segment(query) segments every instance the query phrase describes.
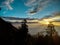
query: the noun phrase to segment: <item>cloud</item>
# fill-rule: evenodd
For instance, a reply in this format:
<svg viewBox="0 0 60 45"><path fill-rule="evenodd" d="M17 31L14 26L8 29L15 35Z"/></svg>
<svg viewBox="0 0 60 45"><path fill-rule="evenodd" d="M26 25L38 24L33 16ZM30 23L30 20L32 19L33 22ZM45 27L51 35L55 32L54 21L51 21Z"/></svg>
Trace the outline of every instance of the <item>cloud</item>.
<svg viewBox="0 0 60 45"><path fill-rule="evenodd" d="M32 15L36 14L36 13L41 11L45 8L52 3L56 3L56 4L60 1L58 0L27 0L27 2L23 3L28 7L30 8L27 10L29 15L31 14ZM31 11L31 9L32 9L32 10Z"/></svg>
<svg viewBox="0 0 60 45"><path fill-rule="evenodd" d="M13 9L11 5L9 4L13 3L14 0L3 0L1 1L0 2L0 7L7 7L7 9L12 10Z"/></svg>
<svg viewBox="0 0 60 45"><path fill-rule="evenodd" d="M36 0L27 0L27 2L25 2L25 5L29 7L35 4L34 2L36 2Z"/></svg>
<svg viewBox="0 0 60 45"><path fill-rule="evenodd" d="M60 22L60 12L55 12L54 14L53 12L53 17L55 17L55 21L56 21Z"/></svg>
<svg viewBox="0 0 60 45"><path fill-rule="evenodd" d="M43 19L50 21L47 19L51 19L49 20L56 22L60 22L60 12L55 12L51 15L49 15L42 18L41 20L45 20Z"/></svg>
<svg viewBox="0 0 60 45"><path fill-rule="evenodd" d="M54 12L53 15L54 16L60 16L60 11L56 11L58 12Z"/></svg>
<svg viewBox="0 0 60 45"><path fill-rule="evenodd" d="M29 12L33 10L33 8L32 8L30 9L27 11L26 10L27 15L33 15L37 13L31 12Z"/></svg>
<svg viewBox="0 0 60 45"><path fill-rule="evenodd" d="M29 0L24 4L29 7L30 7L28 11L29 14L33 15L42 10L44 9L42 8L45 8L48 4L50 1L51 0ZM31 9L32 9L32 10L31 11Z"/></svg>

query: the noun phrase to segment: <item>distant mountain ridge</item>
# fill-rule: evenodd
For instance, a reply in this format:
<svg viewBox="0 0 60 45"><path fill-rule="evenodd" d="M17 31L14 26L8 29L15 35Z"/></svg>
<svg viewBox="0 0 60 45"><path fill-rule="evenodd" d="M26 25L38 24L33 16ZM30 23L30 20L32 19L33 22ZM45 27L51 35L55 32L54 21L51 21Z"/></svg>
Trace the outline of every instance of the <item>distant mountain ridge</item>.
<svg viewBox="0 0 60 45"><path fill-rule="evenodd" d="M18 23L22 22L22 20L26 19L28 23L37 23L38 21L38 19L36 18L23 18L11 17L1 17L2 19L8 22L14 23Z"/></svg>
<svg viewBox="0 0 60 45"><path fill-rule="evenodd" d="M23 18L11 17L0 17L2 18L12 20L24 20L22 19L31 20L36 20L38 18Z"/></svg>

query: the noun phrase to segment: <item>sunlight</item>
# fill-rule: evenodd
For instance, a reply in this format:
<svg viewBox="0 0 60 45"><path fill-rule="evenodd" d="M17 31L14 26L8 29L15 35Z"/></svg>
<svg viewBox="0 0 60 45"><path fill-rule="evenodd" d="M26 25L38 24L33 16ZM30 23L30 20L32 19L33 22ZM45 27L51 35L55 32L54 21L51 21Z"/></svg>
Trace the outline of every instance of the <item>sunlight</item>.
<svg viewBox="0 0 60 45"><path fill-rule="evenodd" d="M49 23L49 21L40 21L38 22L44 25L48 25ZM60 22L54 22L51 24L54 24L56 26L60 26Z"/></svg>
<svg viewBox="0 0 60 45"><path fill-rule="evenodd" d="M59 26L60 26L60 21L59 23L60 17L60 16L54 16L56 17L46 18L48 19L43 19L40 21L38 22L40 23L44 25L50 24L48 23L52 21L54 25Z"/></svg>
<svg viewBox="0 0 60 45"><path fill-rule="evenodd" d="M47 21L39 21L39 23L47 25L48 24L50 23Z"/></svg>

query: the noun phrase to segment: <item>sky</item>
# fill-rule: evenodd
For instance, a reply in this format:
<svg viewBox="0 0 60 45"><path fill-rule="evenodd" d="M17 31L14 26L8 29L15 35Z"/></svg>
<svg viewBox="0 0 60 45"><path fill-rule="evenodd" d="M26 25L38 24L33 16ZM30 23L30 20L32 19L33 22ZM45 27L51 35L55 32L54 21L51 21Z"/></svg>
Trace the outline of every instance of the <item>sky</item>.
<svg viewBox="0 0 60 45"><path fill-rule="evenodd" d="M60 0L0 0L0 8L2 8L2 10L0 12L0 17L3 16L8 17L12 17L25 18L43 18L43 17L48 15L52 15L53 13L60 12Z"/></svg>

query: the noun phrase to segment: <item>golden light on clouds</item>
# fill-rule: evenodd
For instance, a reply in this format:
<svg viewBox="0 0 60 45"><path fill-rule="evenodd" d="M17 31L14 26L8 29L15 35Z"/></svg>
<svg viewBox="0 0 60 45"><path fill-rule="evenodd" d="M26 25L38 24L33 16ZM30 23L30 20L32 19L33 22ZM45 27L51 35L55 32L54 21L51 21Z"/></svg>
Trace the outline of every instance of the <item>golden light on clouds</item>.
<svg viewBox="0 0 60 45"><path fill-rule="evenodd" d="M53 20L56 19L60 19L60 16L57 16L52 18Z"/></svg>
<svg viewBox="0 0 60 45"><path fill-rule="evenodd" d="M48 25L49 23L49 21L40 21L38 22L44 25ZM57 25L55 26L60 26L60 22L53 22L52 24Z"/></svg>
<svg viewBox="0 0 60 45"><path fill-rule="evenodd" d="M53 22L54 25L59 26L60 26L60 22Z"/></svg>
<svg viewBox="0 0 60 45"><path fill-rule="evenodd" d="M60 16L54 16L56 17L51 17L46 19L42 19L42 20L38 22L45 25L48 25L50 21L51 22L55 25L58 26L60 26L60 21L56 21L59 20L60 20Z"/></svg>
<svg viewBox="0 0 60 45"><path fill-rule="evenodd" d="M49 22L47 21L40 21L38 22L45 25L49 24Z"/></svg>

